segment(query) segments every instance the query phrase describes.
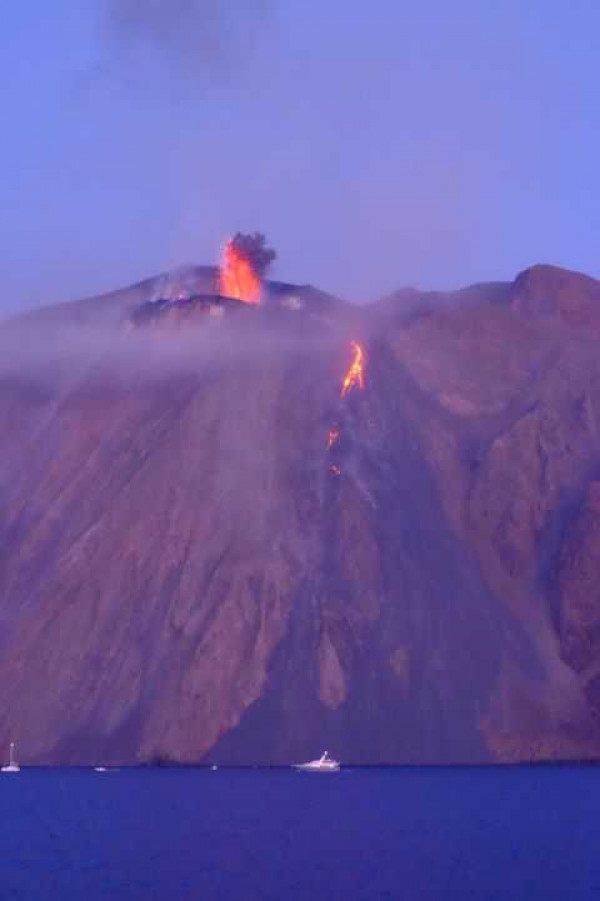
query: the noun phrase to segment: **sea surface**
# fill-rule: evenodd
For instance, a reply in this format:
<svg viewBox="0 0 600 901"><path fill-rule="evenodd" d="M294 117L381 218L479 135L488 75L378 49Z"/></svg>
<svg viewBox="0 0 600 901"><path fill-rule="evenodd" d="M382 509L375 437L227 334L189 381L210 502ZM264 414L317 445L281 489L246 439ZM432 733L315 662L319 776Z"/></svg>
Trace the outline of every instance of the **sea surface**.
<svg viewBox="0 0 600 901"><path fill-rule="evenodd" d="M82 770L24 770L18 775L0 775L0 901L253 901L485 901L579 901L600 897L600 771L589 766L496 769L347 769L335 774L301 773L284 770L171 769L125 770L101 774Z"/></svg>

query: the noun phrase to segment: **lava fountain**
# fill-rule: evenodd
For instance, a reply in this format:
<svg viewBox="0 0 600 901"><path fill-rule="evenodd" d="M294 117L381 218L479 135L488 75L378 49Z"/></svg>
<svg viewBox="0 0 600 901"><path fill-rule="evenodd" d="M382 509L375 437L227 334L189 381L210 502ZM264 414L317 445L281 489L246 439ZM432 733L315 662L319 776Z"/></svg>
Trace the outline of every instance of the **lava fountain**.
<svg viewBox="0 0 600 901"><path fill-rule="evenodd" d="M224 247L222 262L219 275L219 291L222 296L234 298L246 303L259 304L261 292L261 281L248 258L243 255L230 239Z"/></svg>

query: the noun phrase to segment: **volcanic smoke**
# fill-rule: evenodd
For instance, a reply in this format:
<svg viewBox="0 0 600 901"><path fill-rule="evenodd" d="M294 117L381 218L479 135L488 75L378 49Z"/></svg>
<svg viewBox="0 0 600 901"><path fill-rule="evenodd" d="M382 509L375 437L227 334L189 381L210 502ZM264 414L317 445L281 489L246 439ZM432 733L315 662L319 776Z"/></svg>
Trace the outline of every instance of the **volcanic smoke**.
<svg viewBox="0 0 600 901"><path fill-rule="evenodd" d="M225 245L219 277L219 291L222 296L231 297L250 304L260 304L261 280L248 259L242 255L230 239Z"/></svg>

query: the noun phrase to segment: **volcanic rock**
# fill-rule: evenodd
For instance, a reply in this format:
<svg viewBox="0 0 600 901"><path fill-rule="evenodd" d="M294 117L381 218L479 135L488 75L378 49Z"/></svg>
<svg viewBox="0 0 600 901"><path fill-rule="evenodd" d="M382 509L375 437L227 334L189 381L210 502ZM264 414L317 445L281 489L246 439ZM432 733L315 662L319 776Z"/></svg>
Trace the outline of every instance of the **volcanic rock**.
<svg viewBox="0 0 600 901"><path fill-rule="evenodd" d="M154 761L283 764L314 757L324 746L343 761L359 763L471 763L600 757L600 598L594 579L599 563L600 283L553 267L533 267L510 284L479 285L451 294L403 291L360 310L307 286L269 283L260 308L215 296L214 269L188 266L184 273L146 281L123 292L40 311L4 324L0 332L0 746L15 740L23 763L145 763ZM354 341L360 341L365 357L364 382L340 396Z"/></svg>

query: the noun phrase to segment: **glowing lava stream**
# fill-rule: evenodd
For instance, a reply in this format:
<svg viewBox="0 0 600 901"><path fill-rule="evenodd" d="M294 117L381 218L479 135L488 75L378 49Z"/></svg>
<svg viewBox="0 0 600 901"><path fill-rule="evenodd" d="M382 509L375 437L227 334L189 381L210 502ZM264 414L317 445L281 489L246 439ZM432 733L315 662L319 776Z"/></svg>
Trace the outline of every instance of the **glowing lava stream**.
<svg viewBox="0 0 600 901"><path fill-rule="evenodd" d="M250 261L240 254L232 241L228 241L224 247L222 264L220 268L219 283L219 291L221 295L237 299L250 304L260 304L261 282L259 277L254 270Z"/></svg>
<svg viewBox="0 0 600 901"><path fill-rule="evenodd" d="M364 353L360 344L355 341L351 342L354 354L354 358L352 363L345 376L342 386L341 393L343 399L354 386L358 386L361 390L364 389Z"/></svg>
<svg viewBox="0 0 600 901"><path fill-rule="evenodd" d="M332 446L338 442L340 435L338 430L334 428L331 428L328 434L327 449L331 449Z"/></svg>

